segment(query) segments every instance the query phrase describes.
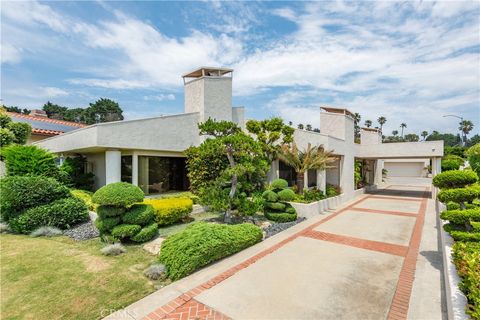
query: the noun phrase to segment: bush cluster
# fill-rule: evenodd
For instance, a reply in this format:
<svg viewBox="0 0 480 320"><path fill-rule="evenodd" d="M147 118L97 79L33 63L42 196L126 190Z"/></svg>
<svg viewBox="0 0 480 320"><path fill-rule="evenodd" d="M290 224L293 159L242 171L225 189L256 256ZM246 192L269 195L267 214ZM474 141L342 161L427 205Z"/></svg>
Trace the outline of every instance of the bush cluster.
<svg viewBox="0 0 480 320"><path fill-rule="evenodd" d="M467 154L469 163L473 171L475 171L480 177L480 143L478 143L468 149L466 153Z"/></svg>
<svg viewBox="0 0 480 320"><path fill-rule="evenodd" d="M45 226L56 227L62 229L67 229L78 223L85 221L89 219L87 207L82 200L72 197L69 190L55 179L38 176L10 176L1 180L0 208L2 220L6 221L9 225L12 231L20 233L29 233L38 228Z"/></svg>
<svg viewBox="0 0 480 320"><path fill-rule="evenodd" d="M339 186L331 185L332 184L327 184L325 194L327 198L333 197L337 196L341 194L341 190Z"/></svg>
<svg viewBox="0 0 480 320"><path fill-rule="evenodd" d="M458 242L454 244L452 258L461 279L460 288L465 294L469 303L466 311L470 315L472 319L480 319L480 274L479 270L480 262L480 243L468 242Z"/></svg>
<svg viewBox="0 0 480 320"><path fill-rule="evenodd" d="M92 200L93 192L88 191L84 190L76 189L72 189L74 190L70 190L70 192L72 196L81 200L84 202L90 211L96 211L96 207L97 207L93 202Z"/></svg>
<svg viewBox="0 0 480 320"><path fill-rule="evenodd" d="M21 176L30 175L51 177L58 178L60 171L55 162L56 156L48 151L32 145L12 145L2 150L2 156L4 159L8 176Z"/></svg>
<svg viewBox="0 0 480 320"><path fill-rule="evenodd" d="M142 201L144 196L143 191L135 185L122 182L118 182L109 184L99 189L92 197L93 202L99 205L97 209L98 219L94 222L102 236L112 236L115 240L122 241L130 240L136 242L142 242L149 241L157 235L158 231L158 226L155 222L155 215L152 205L137 203Z"/></svg>
<svg viewBox="0 0 480 320"><path fill-rule="evenodd" d="M432 181L433 185L441 189L460 188L474 183L478 180L478 176L475 172L468 170L455 170L451 171L443 172L435 176Z"/></svg>
<svg viewBox="0 0 480 320"><path fill-rule="evenodd" d="M159 260L167 266L167 273L170 279L176 280L186 276L192 273L196 270L213 262L240 251L262 240L262 232L260 228L252 224L223 225L203 222L199 222L191 225L184 230L166 239L162 244Z"/></svg>
<svg viewBox="0 0 480 320"><path fill-rule="evenodd" d="M453 159L443 159L441 162L441 167L442 171L447 172L445 171L458 170L462 164L457 161L458 160Z"/></svg>
<svg viewBox="0 0 480 320"><path fill-rule="evenodd" d="M169 225L180 221L186 217L192 212L193 206L193 202L190 198L184 197L178 198L170 198L148 199L144 199L143 203L151 205L153 208L156 223L161 226L165 225Z"/></svg>
<svg viewBox="0 0 480 320"><path fill-rule="evenodd" d="M288 184L286 180L282 179L275 179L271 184L271 190L267 190L261 195L265 201L264 206L264 214L266 218L273 221L282 222L288 222L296 220L297 216L295 209L287 202L294 200L296 195L294 191L288 188Z"/></svg>

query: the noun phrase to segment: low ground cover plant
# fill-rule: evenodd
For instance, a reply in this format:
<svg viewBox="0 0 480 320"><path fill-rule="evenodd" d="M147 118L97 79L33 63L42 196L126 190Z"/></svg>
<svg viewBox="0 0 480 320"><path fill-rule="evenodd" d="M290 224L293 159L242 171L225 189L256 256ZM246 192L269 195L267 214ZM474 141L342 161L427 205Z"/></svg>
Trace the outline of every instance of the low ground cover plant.
<svg viewBox="0 0 480 320"><path fill-rule="evenodd" d="M276 179L270 184L270 189L265 191L262 196L265 201L264 206L264 214L267 219L278 222L288 222L296 220L297 216L296 212L289 202L294 200L296 195L294 191L288 188L288 182L283 179Z"/></svg>
<svg viewBox="0 0 480 320"><path fill-rule="evenodd" d="M163 226L172 224L182 220L188 216L192 212L193 208L193 202L191 198L185 197L175 197L171 198L143 199L144 204L152 205L154 211L155 221L158 225Z"/></svg>
<svg viewBox="0 0 480 320"><path fill-rule="evenodd" d="M229 225L200 222L191 225L184 230L168 238L163 242L159 258L160 262L166 265L168 277L172 280L177 280L186 276L192 273L198 269L211 263L240 251L262 240L262 232L260 228L252 224L248 223L233 225Z"/></svg>
<svg viewBox="0 0 480 320"><path fill-rule="evenodd" d="M118 182L109 184L99 189L92 197L93 202L98 205L97 210L98 217L95 223L103 239L117 241L124 241L145 242L150 240L158 234L158 226L155 220L155 215L153 207L149 204L142 203L144 195L142 190L138 187L128 183L122 182Z"/></svg>
<svg viewBox="0 0 480 320"><path fill-rule="evenodd" d="M327 184L325 193L327 198L333 197L337 196L341 194L341 190L339 186L336 186L331 184Z"/></svg>

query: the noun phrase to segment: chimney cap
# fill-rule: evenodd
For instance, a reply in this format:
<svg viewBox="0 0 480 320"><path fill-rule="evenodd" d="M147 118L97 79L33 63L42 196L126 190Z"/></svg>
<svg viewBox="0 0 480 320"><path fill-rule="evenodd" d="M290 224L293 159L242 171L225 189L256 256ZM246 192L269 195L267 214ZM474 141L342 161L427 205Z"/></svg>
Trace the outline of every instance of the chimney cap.
<svg viewBox="0 0 480 320"><path fill-rule="evenodd" d="M354 118L354 114L348 110L344 108L338 108L326 106L321 106L320 108L326 112L331 113L335 113L347 115L352 116L350 117Z"/></svg>
<svg viewBox="0 0 480 320"><path fill-rule="evenodd" d="M233 69L218 67L207 67L203 66L195 70L182 75L183 78L199 78L205 76L222 76L226 74L234 72L233 71Z"/></svg>

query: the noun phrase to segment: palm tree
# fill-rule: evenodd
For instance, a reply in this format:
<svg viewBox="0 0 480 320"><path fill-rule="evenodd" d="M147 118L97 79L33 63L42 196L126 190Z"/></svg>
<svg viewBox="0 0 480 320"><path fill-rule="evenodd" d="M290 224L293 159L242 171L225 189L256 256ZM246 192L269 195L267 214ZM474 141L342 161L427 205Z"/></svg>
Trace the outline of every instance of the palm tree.
<svg viewBox="0 0 480 320"><path fill-rule="evenodd" d="M299 129L303 130L304 129L304 125L302 124L298 124L297 128L298 126L298 130Z"/></svg>
<svg viewBox="0 0 480 320"><path fill-rule="evenodd" d="M383 116L382 116L377 119L377 120L380 125L380 130L382 133L383 125L386 123L387 119Z"/></svg>
<svg viewBox="0 0 480 320"><path fill-rule="evenodd" d="M427 136L428 136L428 132L426 131L422 131L421 136L422 136L424 141L425 141Z"/></svg>
<svg viewBox="0 0 480 320"><path fill-rule="evenodd" d="M361 115L359 113L355 113L353 119L354 117L354 122L357 126L360 122L361 120Z"/></svg>
<svg viewBox="0 0 480 320"><path fill-rule="evenodd" d="M473 128L474 126L471 120L462 120L459 124L459 129L463 134L463 139L464 145L466 144L467 140L467 136Z"/></svg>
<svg viewBox="0 0 480 320"><path fill-rule="evenodd" d="M401 129L401 135L402 139L404 137L403 132L404 132L404 128L408 127L407 126L407 124L405 123L401 123L400 127Z"/></svg>
<svg viewBox="0 0 480 320"><path fill-rule="evenodd" d="M370 120L365 120L365 125L367 128L371 127L372 123L372 121Z"/></svg>
<svg viewBox="0 0 480 320"><path fill-rule="evenodd" d="M397 131L399 130L393 130L392 133L393 136L397 136L399 132Z"/></svg>
<svg viewBox="0 0 480 320"><path fill-rule="evenodd" d="M299 192L302 193L305 186L304 183L304 173L311 169L324 170L331 167L329 165L336 160L336 159L331 151L325 151L323 145L313 146L313 148L309 142L306 149L302 151L298 149L297 145L294 142L290 144L285 144L281 146L281 151L279 154L279 159L294 169L297 176L297 184Z"/></svg>

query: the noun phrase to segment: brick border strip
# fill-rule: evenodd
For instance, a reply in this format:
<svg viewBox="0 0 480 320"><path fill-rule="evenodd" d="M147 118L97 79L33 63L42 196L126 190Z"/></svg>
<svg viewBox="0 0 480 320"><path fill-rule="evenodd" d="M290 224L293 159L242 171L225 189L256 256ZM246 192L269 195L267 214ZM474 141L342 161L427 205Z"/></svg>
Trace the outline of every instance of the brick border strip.
<svg viewBox="0 0 480 320"><path fill-rule="evenodd" d="M348 210L358 212L365 213L369 213L382 214L393 215L409 217L417 217L418 213L412 213L400 211L379 210L374 209L370 209L357 207L353 207Z"/></svg>
<svg viewBox="0 0 480 320"><path fill-rule="evenodd" d="M377 199L390 200L402 201L421 202L422 200L422 198L418 198L401 196L384 196L377 194L371 194L373 195L369 198ZM422 196L423 198L423 195Z"/></svg>
<svg viewBox="0 0 480 320"><path fill-rule="evenodd" d="M311 231L318 226L332 219L342 213L350 209L354 206L370 197L370 195L367 195L332 214L306 228L301 230L267 249L264 250L231 268L217 276L179 296L179 297L156 309L143 318L145 320L151 320L168 319L169 314L180 308L202 292L212 287L235 274L242 269L246 268L260 259L270 254L297 238L301 236L307 231ZM192 319L206 319L199 317L195 317ZM214 311L211 307L206 307ZM229 316L224 315L222 315L227 318ZM191 319L187 317L184 319Z"/></svg>
<svg viewBox="0 0 480 320"><path fill-rule="evenodd" d="M369 240L358 238L340 235L317 231L309 230L303 234L303 236L315 239L320 240L336 243L353 247L395 255L405 257L408 251L408 247L400 245L387 243L378 241Z"/></svg>
<svg viewBox="0 0 480 320"><path fill-rule="evenodd" d="M428 198L429 189L427 186L424 191L423 199L421 203L410 241L408 251L403 263L397 283L396 290L394 294L387 318L389 320L403 320L407 319L411 294L413 286L413 282L415 277L416 265L422 234Z"/></svg>

